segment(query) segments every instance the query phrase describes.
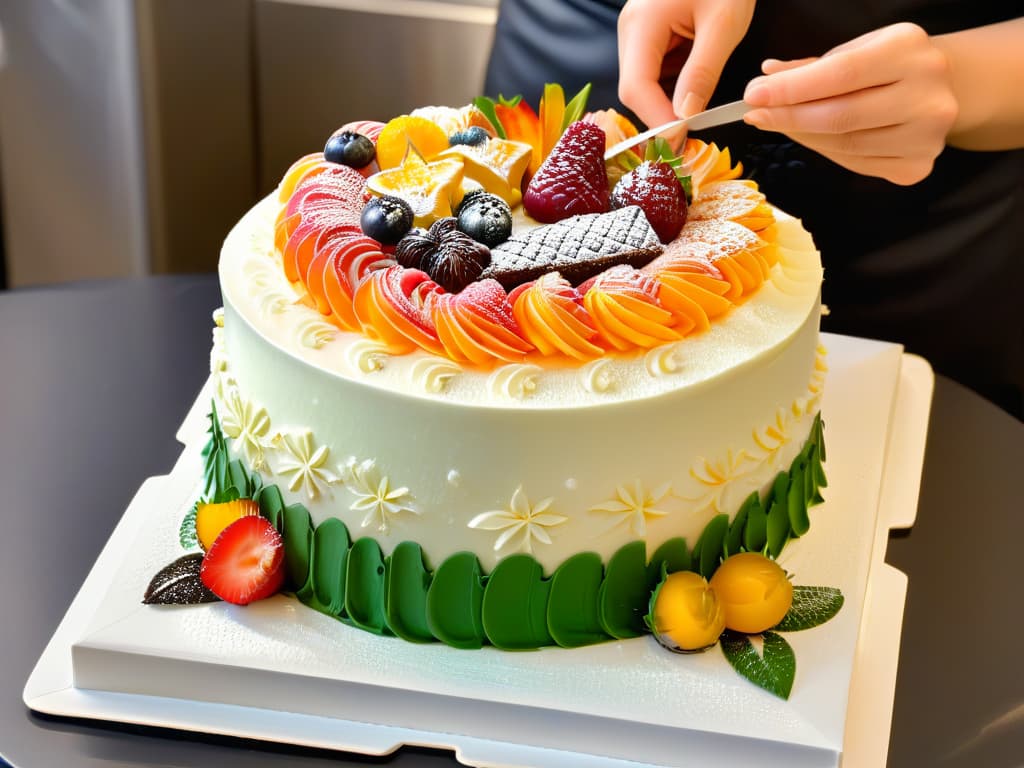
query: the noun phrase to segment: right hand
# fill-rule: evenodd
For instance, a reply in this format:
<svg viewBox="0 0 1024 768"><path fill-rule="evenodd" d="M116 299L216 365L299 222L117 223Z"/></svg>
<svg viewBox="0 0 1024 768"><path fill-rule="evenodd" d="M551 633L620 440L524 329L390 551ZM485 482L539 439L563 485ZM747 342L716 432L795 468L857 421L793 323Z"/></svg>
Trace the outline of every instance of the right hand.
<svg viewBox="0 0 1024 768"><path fill-rule="evenodd" d="M679 117L686 117L704 109L711 97L727 60L746 33L753 15L755 0L629 0L621 11L618 22L619 78L619 99L648 126L659 125ZM666 96L659 82L667 57L687 41L692 41L692 47L677 78L672 100Z"/></svg>

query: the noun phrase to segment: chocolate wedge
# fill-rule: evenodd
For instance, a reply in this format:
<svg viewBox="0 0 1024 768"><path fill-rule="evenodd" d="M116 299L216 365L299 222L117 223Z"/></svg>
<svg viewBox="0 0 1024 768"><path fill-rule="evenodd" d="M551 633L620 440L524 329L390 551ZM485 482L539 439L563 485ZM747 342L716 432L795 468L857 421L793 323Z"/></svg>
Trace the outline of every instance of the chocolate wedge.
<svg viewBox="0 0 1024 768"><path fill-rule="evenodd" d="M491 250L491 262L478 279L494 278L507 290L556 270L572 284L576 285L614 265L627 264L639 268L653 260L662 250L662 244L639 206L628 206L608 213L579 215L515 235Z"/></svg>

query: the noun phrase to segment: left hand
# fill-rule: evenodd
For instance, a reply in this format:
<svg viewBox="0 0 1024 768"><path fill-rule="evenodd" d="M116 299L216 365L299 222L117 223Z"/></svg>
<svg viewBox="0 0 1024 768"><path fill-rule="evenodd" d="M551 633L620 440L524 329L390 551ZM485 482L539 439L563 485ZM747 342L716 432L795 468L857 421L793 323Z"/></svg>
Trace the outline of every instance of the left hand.
<svg viewBox="0 0 1024 768"><path fill-rule="evenodd" d="M867 33L816 58L785 62L769 59L762 66L763 75L749 82L744 99L756 108L747 113L744 121L758 128L780 132L856 173L880 177L902 186L917 183L930 174L936 157L941 153L959 111L947 58L920 26L902 22Z"/></svg>

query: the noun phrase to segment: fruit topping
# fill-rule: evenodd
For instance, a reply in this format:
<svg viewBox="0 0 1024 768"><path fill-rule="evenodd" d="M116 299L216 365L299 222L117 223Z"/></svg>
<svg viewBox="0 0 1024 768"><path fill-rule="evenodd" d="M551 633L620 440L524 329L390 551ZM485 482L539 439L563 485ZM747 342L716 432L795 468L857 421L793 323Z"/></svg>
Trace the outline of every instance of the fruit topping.
<svg viewBox="0 0 1024 768"><path fill-rule="evenodd" d="M524 195L523 204L528 214L536 220L547 223L555 222L577 214L602 213L609 209L608 181L603 156L605 145L604 131L592 123L577 121L569 126L531 180Z"/></svg>
<svg viewBox="0 0 1024 768"><path fill-rule="evenodd" d="M265 518L258 516L241 517L222 531L204 557L200 572L202 583L222 600L236 604L243 605L271 596L280 588L284 578L284 545L281 535Z"/></svg>
<svg viewBox="0 0 1024 768"><path fill-rule="evenodd" d="M449 158L427 163L417 152L410 152L401 166L374 174L366 180L367 188L375 194L401 197L412 207L416 226L428 226L436 219L451 215L453 200L460 200L464 169L461 159Z"/></svg>
<svg viewBox="0 0 1024 768"><path fill-rule="evenodd" d="M361 134L349 131L344 131L331 136L324 147L324 156L327 161L344 165L357 169L364 168L375 160L375 150L374 143L367 137Z"/></svg>
<svg viewBox="0 0 1024 768"><path fill-rule="evenodd" d="M234 501L219 503L197 503L195 523L197 538L202 549L208 551L216 539L225 528L239 518L259 514L259 507L257 502L247 499L239 499Z"/></svg>
<svg viewBox="0 0 1024 768"><path fill-rule="evenodd" d="M522 198L521 189L522 179L528 165L533 149L527 144L503 139L493 139L483 144L474 146L466 145L455 145L441 153L439 157L460 159L464 163L466 179L482 186L485 190L502 198L511 206L518 205Z"/></svg>
<svg viewBox="0 0 1024 768"><path fill-rule="evenodd" d="M311 294L317 295L315 291L322 290L324 299L330 310L330 319L343 330L359 330L360 326L353 307L353 298L356 288L369 273L394 265L381 250L380 244L366 235L337 240L325 247L322 277L319 281L309 280L308 285Z"/></svg>
<svg viewBox="0 0 1024 768"><path fill-rule="evenodd" d="M378 121L368 120L358 120L347 123L335 132L338 133L349 131L361 134L365 136L375 143L385 125L384 123Z"/></svg>
<svg viewBox="0 0 1024 768"><path fill-rule="evenodd" d="M690 220L726 219L742 225L758 233L775 223L774 212L753 180L737 179L711 182L704 185L698 198L690 208L689 215Z"/></svg>
<svg viewBox="0 0 1024 768"><path fill-rule="evenodd" d="M449 233L457 230L457 219L451 216L447 216L439 219L430 226L428 233L433 239L438 240Z"/></svg>
<svg viewBox="0 0 1024 768"><path fill-rule="evenodd" d="M208 589L200 580L200 571L203 558L202 553L193 553L181 557L164 567L153 577L144 594L142 602L146 604L164 604L187 605L219 601L220 598Z"/></svg>
<svg viewBox="0 0 1024 768"><path fill-rule="evenodd" d="M576 284L617 264L628 264L639 267L654 259L661 251L661 243L640 208L632 206L607 213L582 215L517 234L492 249L492 261L481 277L494 278L508 290L553 271L558 271L571 283Z"/></svg>
<svg viewBox="0 0 1024 768"><path fill-rule="evenodd" d="M793 587L784 570L774 561L757 552L746 552L733 555L724 560L712 577L710 584L714 590L724 611L725 626L734 631L752 634L762 632L773 627L780 622L790 609L793 599Z"/></svg>
<svg viewBox="0 0 1024 768"><path fill-rule="evenodd" d="M491 136L493 132L493 126L486 116L472 103L458 108L446 106L427 106L417 108L411 112L412 117L424 118L438 125L447 137L475 126L481 128Z"/></svg>
<svg viewBox="0 0 1024 768"><path fill-rule="evenodd" d="M363 332L368 336L385 344L391 354L405 354L418 349L424 349L435 354L444 354L444 349L437 337L430 311L430 305L436 293L443 293L443 289L429 278L427 274L417 269L405 269L396 265L370 273L359 285L353 299L353 307Z"/></svg>
<svg viewBox="0 0 1024 768"><path fill-rule="evenodd" d="M376 148L378 165L383 170L394 168L402 165L411 148L427 162L449 147L448 137L445 131L435 123L425 117L404 115L393 119L386 124L378 137Z"/></svg>
<svg viewBox="0 0 1024 768"><path fill-rule="evenodd" d="M670 311L657 304L658 284L653 278L627 265L617 265L605 271L578 289L584 294L584 305L603 339L610 346L623 351L636 347L651 348L679 338L681 334L674 326L676 322Z"/></svg>
<svg viewBox="0 0 1024 768"><path fill-rule="evenodd" d="M454 230L437 237L437 246L422 257L421 268L436 282L449 292L457 293L479 278L484 269L490 262L490 249L463 232Z"/></svg>
<svg viewBox="0 0 1024 768"><path fill-rule="evenodd" d="M479 146L486 143L490 138L490 134L480 126L471 126L465 130L457 131L449 136L449 144L453 146L458 145Z"/></svg>
<svg viewBox="0 0 1024 768"><path fill-rule="evenodd" d="M434 251L438 245L436 239L429 235L428 231L421 228L414 228L397 244L394 255L398 264L408 269L420 269L423 258L430 252Z"/></svg>
<svg viewBox="0 0 1024 768"><path fill-rule="evenodd" d="M513 310L513 315L525 338L533 344L542 355L562 354L580 360L601 356L604 350L593 342L598 333L584 306L581 294L557 273L548 273L531 283L520 286L509 295Z"/></svg>
<svg viewBox="0 0 1024 768"><path fill-rule="evenodd" d="M653 593L646 621L658 642L669 650L684 653L700 651L712 646L717 642L725 627L725 612L715 592L702 575L689 571L679 571L667 575Z"/></svg>
<svg viewBox="0 0 1024 768"><path fill-rule="evenodd" d="M363 233L383 244L396 244L409 232L413 225L414 216L412 207L403 199L398 197L388 195L371 199L364 208L360 218L360 222Z"/></svg>
<svg viewBox="0 0 1024 768"><path fill-rule="evenodd" d="M493 247L505 241L512 235L512 213L508 204L498 196L483 192L470 194L459 206L457 219L460 230L479 242L489 247Z"/></svg>
<svg viewBox="0 0 1024 768"><path fill-rule="evenodd" d="M720 150L714 143L706 143L700 140L688 138L683 151L683 163L692 180L692 187L694 196L698 196L701 188L706 184L715 181L736 179L742 174L743 168L741 162L733 167L728 147Z"/></svg>
<svg viewBox="0 0 1024 768"><path fill-rule="evenodd" d="M674 170L668 163L646 161L623 176L616 185L611 195L611 205L613 209L636 205L642 209L662 243L668 243L678 235L687 220L687 205L685 192Z"/></svg>
<svg viewBox="0 0 1024 768"><path fill-rule="evenodd" d="M435 294L432 306L434 324L445 351L453 360L481 365L486 365L498 360L509 362L519 361L533 348L521 335L509 308L509 299L504 289L495 280L482 280L471 284L458 294Z"/></svg>

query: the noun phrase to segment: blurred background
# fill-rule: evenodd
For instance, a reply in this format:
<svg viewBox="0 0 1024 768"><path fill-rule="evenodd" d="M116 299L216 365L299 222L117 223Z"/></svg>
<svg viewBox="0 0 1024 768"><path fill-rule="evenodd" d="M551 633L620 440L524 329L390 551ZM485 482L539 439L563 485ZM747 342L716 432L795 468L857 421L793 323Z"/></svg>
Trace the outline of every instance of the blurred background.
<svg viewBox="0 0 1024 768"><path fill-rule="evenodd" d="M0 0L0 289L66 281L159 273L213 271L224 236L245 210L271 190L294 159L321 148L329 134L350 119L386 119L426 104L461 105L481 93L499 0Z"/></svg>

